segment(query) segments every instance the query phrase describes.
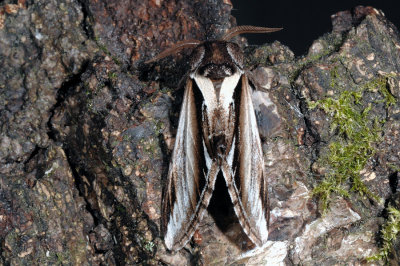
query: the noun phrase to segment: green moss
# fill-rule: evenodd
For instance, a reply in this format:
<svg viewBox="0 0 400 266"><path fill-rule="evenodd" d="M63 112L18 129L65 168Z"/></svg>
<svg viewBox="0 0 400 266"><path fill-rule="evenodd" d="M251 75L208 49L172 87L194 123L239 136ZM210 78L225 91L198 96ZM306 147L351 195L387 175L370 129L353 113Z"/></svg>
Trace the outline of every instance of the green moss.
<svg viewBox="0 0 400 266"><path fill-rule="evenodd" d="M336 88L339 87L337 83L338 77L339 79L338 67L337 65L333 67L330 72L331 80L330 85L332 88Z"/></svg>
<svg viewBox="0 0 400 266"><path fill-rule="evenodd" d="M117 78L117 73L115 72L109 72L108 75L109 79L114 80Z"/></svg>
<svg viewBox="0 0 400 266"><path fill-rule="evenodd" d="M377 91L382 95L384 99L381 101L386 103L386 107L396 104L396 98L391 94L387 88L388 79L392 77L394 75L388 75L386 76L382 76L372 80L366 83L363 87L363 89L371 92L375 92Z"/></svg>
<svg viewBox="0 0 400 266"><path fill-rule="evenodd" d="M328 204L331 198L331 193L335 193L344 197L349 197L349 194L347 190L341 187L340 182L336 179L334 175L329 175L317 186L313 189L313 195L318 195L322 206L321 206L324 211L328 209Z"/></svg>
<svg viewBox="0 0 400 266"><path fill-rule="evenodd" d="M152 253L154 249L155 245L154 242L150 241L146 241L143 246L143 248L147 251Z"/></svg>
<svg viewBox="0 0 400 266"><path fill-rule="evenodd" d="M400 167L396 165L391 163L387 163L386 165L391 169L396 172L400 172Z"/></svg>
<svg viewBox="0 0 400 266"><path fill-rule="evenodd" d="M165 127L164 123L161 121L156 121L155 124L155 133L158 135L162 134L163 131Z"/></svg>
<svg viewBox="0 0 400 266"><path fill-rule="evenodd" d="M65 265L70 259L70 255L65 252L57 252L55 253L56 259L56 265Z"/></svg>
<svg viewBox="0 0 400 266"><path fill-rule="evenodd" d="M388 219L381 231L381 235L383 242L381 247L378 253L371 256L366 259L369 261L383 260L388 262L388 256L392 249L393 242L400 233L400 211L393 207L389 205L388 210L389 214Z"/></svg>
<svg viewBox="0 0 400 266"><path fill-rule="evenodd" d="M348 193L344 187L349 181L351 184L351 189L376 200L380 199L370 191L361 180L360 172L365 166L368 160L374 153L373 143L380 139L380 124L375 122L372 126L368 115L370 106L360 111L357 105L362 97L361 93L345 91L337 99L327 98L314 103L309 107L313 108L318 107L322 109L331 116L331 131L338 131L339 138L329 144L329 152L320 158L320 164L328 166L328 170L324 180L314 188L313 194L318 196L322 202L322 211L326 212L332 193L334 192L340 195L348 197Z"/></svg>
<svg viewBox="0 0 400 266"><path fill-rule="evenodd" d="M381 139L381 131L384 121L380 121L369 114L371 107L370 103L365 109L360 103L366 90L381 93L383 97L387 107L395 103L396 99L389 92L386 87L388 77L379 77L363 85L358 87L354 91L342 90L338 98L327 98L314 102L308 104L310 109L319 108L323 110L331 117L331 132L338 132L333 141L330 142L327 153L319 158L318 164L328 169L327 170L323 180L313 190L313 195L318 196L321 202L322 211L326 212L333 193L343 196L349 197L349 193L346 189L347 184L351 184L351 191L355 191L362 196L366 196L377 201L382 201L379 197L371 192L361 179L360 173L365 167L369 159L375 152L374 144ZM332 79L331 86L338 88L338 80L337 69L333 69L331 73Z"/></svg>
<svg viewBox="0 0 400 266"><path fill-rule="evenodd" d="M128 142L130 142L132 138L132 136L127 134L124 134L123 137L123 141Z"/></svg>

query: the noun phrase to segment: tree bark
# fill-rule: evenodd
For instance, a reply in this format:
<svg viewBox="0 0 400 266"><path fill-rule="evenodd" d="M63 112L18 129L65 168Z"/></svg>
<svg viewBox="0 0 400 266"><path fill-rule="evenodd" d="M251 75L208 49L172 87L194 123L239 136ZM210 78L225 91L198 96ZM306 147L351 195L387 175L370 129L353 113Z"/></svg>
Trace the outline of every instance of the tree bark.
<svg viewBox="0 0 400 266"><path fill-rule="evenodd" d="M177 85L187 70L189 50L147 66L143 62L175 43L183 39L215 40L237 23L230 13L232 6L229 1L147 1L66 0L6 1L0 7L0 119L1 123L0 146L0 218L1 264L169 264L173 265L202 264L327 264L356 264L379 251L379 242L376 237L388 218L387 209L389 205L400 210L400 145L399 141L400 121L400 34L378 9L361 7L335 14L332 19L333 30L313 42L307 55L296 59L289 48L277 41L262 46L245 48L246 63L260 89L254 92L253 99L262 139L269 184L271 217L268 244L262 249L249 251L249 242L232 213L220 215L220 207L230 209L223 183L219 186L207 214L199 228L202 241L191 241L182 251L171 253L165 249L160 230L161 203L183 92ZM397 239L390 260L398 262L400 246ZM238 37L236 41L244 47L246 40Z"/></svg>

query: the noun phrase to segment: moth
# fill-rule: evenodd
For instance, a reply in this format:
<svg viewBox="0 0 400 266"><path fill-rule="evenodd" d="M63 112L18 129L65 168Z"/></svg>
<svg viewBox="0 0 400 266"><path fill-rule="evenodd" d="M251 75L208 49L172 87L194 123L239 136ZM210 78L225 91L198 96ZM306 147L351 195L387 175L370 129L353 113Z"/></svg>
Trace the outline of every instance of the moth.
<svg viewBox="0 0 400 266"><path fill-rule="evenodd" d="M223 177L241 227L251 241L257 246L261 246L267 241L269 212L268 213L267 180L265 173L262 147L251 96L253 91L243 65L244 57L243 52L237 44L228 40L242 33L267 33L281 30L281 28L270 28L250 26L238 26L230 30L219 40L209 41L187 40L178 43L145 63L149 63L158 60L186 48L193 48L190 58L190 69L184 83L185 87L176 138L168 173L167 185L163 199L161 224L166 247L170 250L179 250L191 239L209 204L218 175Z"/></svg>

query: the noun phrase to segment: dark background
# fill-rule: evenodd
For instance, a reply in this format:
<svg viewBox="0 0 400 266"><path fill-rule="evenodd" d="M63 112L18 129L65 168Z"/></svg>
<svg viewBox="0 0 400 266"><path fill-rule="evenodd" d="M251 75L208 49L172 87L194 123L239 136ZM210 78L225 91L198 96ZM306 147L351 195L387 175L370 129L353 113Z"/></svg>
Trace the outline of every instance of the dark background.
<svg viewBox="0 0 400 266"><path fill-rule="evenodd" d="M314 40L325 33L330 32L332 28L330 16L340 11L349 10L359 5L368 6L372 6L383 11L389 21L391 21L399 30L400 26L400 0L363 1L359 0L335 1L325 1L321 0L317 1L287 1L283 0L279 1L251 0L231 0L234 8L231 13L237 20L237 25L251 25L271 27L283 27L283 31L269 34L249 34L245 35L249 44L261 44L277 40L286 45L294 52L297 57L307 53L308 49Z"/></svg>

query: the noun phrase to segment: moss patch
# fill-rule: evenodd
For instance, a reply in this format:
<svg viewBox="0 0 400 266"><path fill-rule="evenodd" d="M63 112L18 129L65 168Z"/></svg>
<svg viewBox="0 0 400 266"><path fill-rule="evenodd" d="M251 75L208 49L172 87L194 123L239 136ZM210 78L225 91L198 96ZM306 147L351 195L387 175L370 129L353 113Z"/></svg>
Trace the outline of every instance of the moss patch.
<svg viewBox="0 0 400 266"><path fill-rule="evenodd" d="M367 258L368 261L384 260L384 261L388 262L388 257L392 249L393 242L400 233L400 211L390 205L388 208L389 215L387 220L381 231L382 241L383 239L382 247L380 248L378 253L374 255Z"/></svg>
<svg viewBox="0 0 400 266"><path fill-rule="evenodd" d="M365 108L361 104L365 91L380 93L387 106L394 104L396 100L389 92L386 87L388 77L378 77L357 88L353 91L340 89L341 93L337 98L330 97L314 102L308 102L309 109L320 108L331 117L331 130L337 132L334 140L330 142L327 153L319 158L318 164L326 168L327 170L323 180L313 190L313 195L318 196L321 202L321 209L324 214L327 209L333 193L349 198L349 192L345 185L351 184L351 191L357 192L362 196L366 196L377 201L381 200L379 197L371 192L361 179L360 173L366 165L369 158L375 154L375 143L381 139L381 132L384 122L370 114L371 103ZM337 85L335 72L331 74L332 80L331 85Z"/></svg>
<svg viewBox="0 0 400 266"><path fill-rule="evenodd" d="M376 200L380 199L370 191L361 180L360 172L365 166L368 160L375 152L373 145L380 137L380 123L375 120L372 127L368 115L370 106L362 110L357 110L356 106L361 97L360 93L345 91L337 99L327 98L310 104L310 108L314 108L318 107L322 109L332 117L331 130L337 130L339 138L329 144L329 152L319 160L320 165L326 165L328 169L324 180L314 188L313 194L320 197L322 205L322 211L326 212L331 197L331 193L336 193L342 196L348 197L349 195L344 185L350 181L352 185L351 189L358 192L362 195L366 195Z"/></svg>
<svg viewBox="0 0 400 266"><path fill-rule="evenodd" d="M386 102L386 107L396 104L396 99L390 92L387 88L387 83L389 78L394 77L394 75L389 75L385 76L381 76L366 83L362 88L371 92L376 92L378 91L383 97L383 98L382 102Z"/></svg>

